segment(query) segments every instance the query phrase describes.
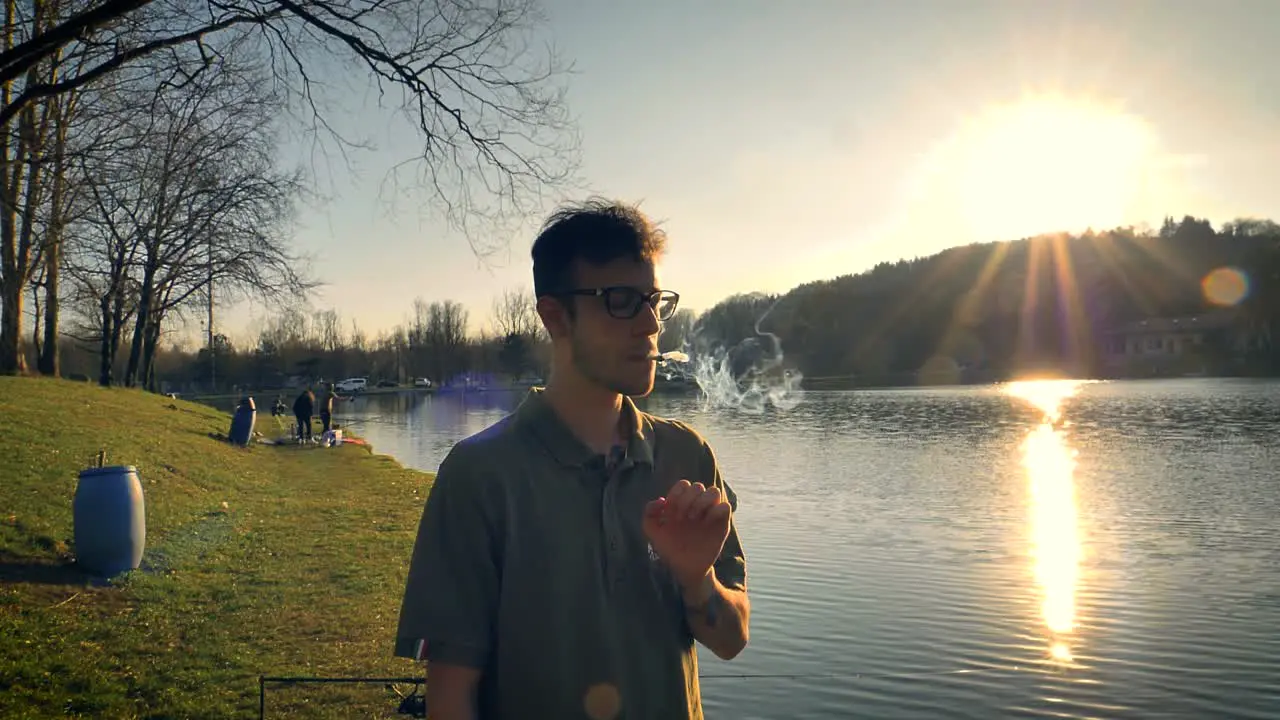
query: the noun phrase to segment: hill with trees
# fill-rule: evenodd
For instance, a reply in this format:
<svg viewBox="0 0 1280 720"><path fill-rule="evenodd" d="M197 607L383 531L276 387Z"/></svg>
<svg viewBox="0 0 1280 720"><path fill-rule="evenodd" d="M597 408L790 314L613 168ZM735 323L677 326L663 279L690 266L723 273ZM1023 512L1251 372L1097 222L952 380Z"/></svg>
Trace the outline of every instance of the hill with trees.
<svg viewBox="0 0 1280 720"><path fill-rule="evenodd" d="M695 349L731 348L761 332L775 334L787 362L814 383L888 384L996 380L1020 373L1051 372L1093 377L1139 373L1140 368L1107 362L1125 328L1144 321L1214 318L1216 331L1201 350L1197 368L1206 373L1231 372L1273 374L1280 371L1274 340L1280 332L1280 226L1269 220L1240 219L1215 230L1208 221L1188 216L1179 221L1169 218L1155 233L1128 228L1076 236L1056 235L956 247L929 257L880 264L866 272L805 284L781 296L742 295L727 299L703 314L693 333ZM1249 340L1237 347L1241 335Z"/></svg>

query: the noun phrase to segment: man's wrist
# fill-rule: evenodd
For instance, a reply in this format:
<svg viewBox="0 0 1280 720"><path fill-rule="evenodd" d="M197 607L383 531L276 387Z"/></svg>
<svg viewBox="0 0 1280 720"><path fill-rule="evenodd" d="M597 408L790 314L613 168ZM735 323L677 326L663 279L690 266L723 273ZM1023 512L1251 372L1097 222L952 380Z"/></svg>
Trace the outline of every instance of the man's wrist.
<svg viewBox="0 0 1280 720"><path fill-rule="evenodd" d="M709 603L716 593L714 574L709 570L705 575L692 581L681 583L681 589L684 604L688 607L697 609L705 607Z"/></svg>

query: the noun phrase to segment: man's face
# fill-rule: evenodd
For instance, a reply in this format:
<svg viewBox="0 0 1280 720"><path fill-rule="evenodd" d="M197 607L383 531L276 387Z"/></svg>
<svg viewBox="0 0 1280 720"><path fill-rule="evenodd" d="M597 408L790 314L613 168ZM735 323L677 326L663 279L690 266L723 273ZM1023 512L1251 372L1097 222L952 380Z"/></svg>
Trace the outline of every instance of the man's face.
<svg viewBox="0 0 1280 720"><path fill-rule="evenodd" d="M658 337L661 327L657 311L647 302L639 303L639 311L633 317L625 318L635 306L620 305L616 300L627 297L628 293L614 292L613 315L605 297L581 295L565 299L575 306L575 314L570 323L570 340L574 367L587 379L614 392L635 397L647 395L653 389L656 361L648 359L656 354ZM578 262L575 272L575 290L590 290L598 288L633 288L646 296L661 288L657 271L652 263L621 259L602 266Z"/></svg>

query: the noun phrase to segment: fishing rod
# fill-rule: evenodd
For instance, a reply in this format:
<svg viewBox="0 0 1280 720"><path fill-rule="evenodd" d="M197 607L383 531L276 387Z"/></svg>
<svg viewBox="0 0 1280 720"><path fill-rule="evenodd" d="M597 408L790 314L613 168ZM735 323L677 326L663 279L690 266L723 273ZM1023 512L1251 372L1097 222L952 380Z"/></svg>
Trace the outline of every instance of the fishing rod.
<svg viewBox="0 0 1280 720"><path fill-rule="evenodd" d="M946 670L927 670L910 672L888 673L854 672L830 673L739 673L717 674L699 674L699 680L754 680L761 679L796 680L819 679L903 679L919 677L936 677L952 675L1006 672L1020 672L1023 668L1016 666L1009 667L993 665L983 667L961 668Z"/></svg>
<svg viewBox="0 0 1280 720"><path fill-rule="evenodd" d="M425 695L423 691L426 681L425 676L413 677L335 677L259 676L259 720L265 720L266 698L266 685L271 684L281 685L312 684L382 684L400 699L397 714L426 718ZM983 664L977 667L892 673L847 672L821 673L708 673L699 675L699 680L799 680L832 679L854 680L867 679L902 679L970 674L1005 672L1013 673L1022 671L1022 666L1004 666L993 664ZM413 685L413 691L403 694L396 685Z"/></svg>
<svg viewBox="0 0 1280 720"><path fill-rule="evenodd" d="M259 720L264 720L266 713L266 685L271 684L281 685L314 684L383 684L387 690L394 693L400 700L396 713L419 718L426 718L425 696L421 690L426 681L425 676L417 677L307 677L285 676L279 677L259 676ZM395 685L413 685L414 689L407 694L399 691Z"/></svg>

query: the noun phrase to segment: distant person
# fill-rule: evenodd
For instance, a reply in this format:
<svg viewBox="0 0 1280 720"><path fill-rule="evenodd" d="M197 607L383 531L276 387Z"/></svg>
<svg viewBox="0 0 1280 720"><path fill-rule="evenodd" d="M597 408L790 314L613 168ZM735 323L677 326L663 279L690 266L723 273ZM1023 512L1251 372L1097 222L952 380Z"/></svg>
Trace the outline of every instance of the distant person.
<svg viewBox="0 0 1280 720"><path fill-rule="evenodd" d="M312 437L312 420L316 399L309 386L296 399L293 405L293 409L298 425L298 441L310 441Z"/></svg>
<svg viewBox="0 0 1280 720"><path fill-rule="evenodd" d="M639 210L593 200L583 206L560 210L547 222L532 249L537 311L552 340L552 368L546 388L534 388L511 415L455 445L441 464L424 509L408 571L394 653L427 663L427 706L436 720L498 720L540 718L702 719L695 640L725 660L737 656L748 642L749 612L744 554L734 522L735 495L723 478L710 445L689 425L640 412L629 397L645 396L653 389L659 329L676 309L678 294L662 289L657 270L666 239Z"/></svg>
<svg viewBox="0 0 1280 720"><path fill-rule="evenodd" d="M334 404L335 400L346 400L347 398L336 393L334 383L327 383L325 392L319 404L319 413L323 428L323 433L328 433L331 429L331 423Z"/></svg>

